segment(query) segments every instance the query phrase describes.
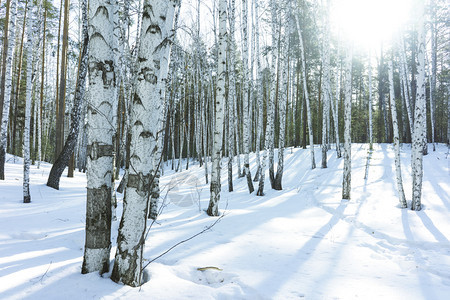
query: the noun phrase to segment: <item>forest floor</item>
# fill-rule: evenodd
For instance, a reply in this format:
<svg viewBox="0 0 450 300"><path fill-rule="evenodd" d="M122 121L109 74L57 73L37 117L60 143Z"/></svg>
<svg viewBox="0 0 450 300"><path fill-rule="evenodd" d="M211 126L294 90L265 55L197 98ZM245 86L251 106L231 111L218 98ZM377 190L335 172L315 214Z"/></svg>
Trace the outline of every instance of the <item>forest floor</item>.
<svg viewBox="0 0 450 300"><path fill-rule="evenodd" d="M5 181L0 181L0 299L314 299L450 299L450 159L446 145L438 145L435 152L429 147L429 155L424 156L423 209L418 212L399 208L396 185L393 150L391 145L376 144L370 159L365 180L368 144L354 144L352 148L352 200L341 200L342 159L337 159L335 150L328 151L328 169L310 169L310 150L288 148L286 152L282 191L271 190L268 178L265 197L248 194L245 178L234 179L235 192L228 193L226 162L222 171L222 191L220 207L224 217L208 231L180 245L145 268L146 283L140 288L132 288L114 283L108 278L110 274L80 275L85 235L86 177L77 171L74 178L62 177L59 192L45 185L51 165L43 163L40 169L31 166L31 204L22 204L22 166L20 160L8 155ZM172 246L198 233L218 219L205 215L209 199L209 185L204 184L204 169L192 160L188 169L176 174L166 165L161 181L164 210L148 234L144 256L150 261ZM404 185L409 206L411 197L410 145L403 145L401 154ZM118 194L117 220L113 221L111 261L112 265L116 248L115 244L122 206L122 195ZM316 163L320 166L321 150L316 146ZM253 154L250 165L255 166ZM215 267L200 271L201 267Z"/></svg>

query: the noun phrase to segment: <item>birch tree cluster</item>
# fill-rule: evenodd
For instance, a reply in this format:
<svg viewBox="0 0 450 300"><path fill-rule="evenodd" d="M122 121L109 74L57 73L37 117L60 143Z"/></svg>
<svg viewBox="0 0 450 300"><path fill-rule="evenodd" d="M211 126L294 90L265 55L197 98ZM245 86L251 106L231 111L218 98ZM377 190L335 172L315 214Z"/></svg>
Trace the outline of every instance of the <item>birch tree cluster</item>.
<svg viewBox="0 0 450 300"><path fill-rule="evenodd" d="M415 17L397 33L372 50L348 41L331 23L331 14L335 4L333 0L212 0L208 1L152 0L63 0L55 2L44 0L2 0L0 4L1 65L0 92L0 179L5 180L6 153L24 158L24 202L33 201L29 188L29 166L45 161L54 164L46 185L59 190L59 180L67 166L70 178L75 168L87 174L86 241L82 272L108 272L111 244L111 220L115 217L116 191L125 193L111 280L133 286L142 285L143 253L149 220L157 220L161 202L159 180L165 166L179 173L192 168L203 168L203 182L210 185L210 198L207 215L220 216L220 194L233 192L237 184L245 184L250 195L264 196L268 189L283 190L284 154L295 146L308 149L311 168L327 168L327 158L334 152L344 160L342 198L351 200L351 143L367 143L372 152L373 143L393 143L400 207L406 207L410 198L412 209L421 210L422 158L439 143L450 144L449 49L448 4L443 0L415 1ZM400 151L403 143L412 144L413 193L403 190ZM321 165L316 165L315 146L321 149ZM221 177L227 176L227 188L221 187Z"/></svg>

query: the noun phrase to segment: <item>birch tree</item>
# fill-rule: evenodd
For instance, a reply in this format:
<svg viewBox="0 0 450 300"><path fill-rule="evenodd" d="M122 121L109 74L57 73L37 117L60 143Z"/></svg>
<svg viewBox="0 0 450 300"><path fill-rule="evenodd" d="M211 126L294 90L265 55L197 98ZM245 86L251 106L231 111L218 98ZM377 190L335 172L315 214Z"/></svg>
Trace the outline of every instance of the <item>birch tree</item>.
<svg viewBox="0 0 450 300"><path fill-rule="evenodd" d="M243 53L243 74L244 78L243 81L243 136L244 158L244 175L246 176L248 188L250 195L254 190L254 188L251 176L249 161L249 145L250 125L249 100L251 99L249 96L249 79L248 56L248 7L247 0L242 0L242 23L243 45L242 53Z"/></svg>
<svg viewBox="0 0 450 300"><path fill-rule="evenodd" d="M23 186L23 203L31 203L31 198L29 186L30 158L30 127L31 115L32 81L33 66L32 61L32 55L34 28L33 29L35 19L32 13L33 4L31 2L27 7L27 12L29 17L27 24L27 41L25 49L24 57L26 61L26 69L27 73L26 82L26 91L25 114L25 120L23 142L23 154L24 158L23 163L24 167Z"/></svg>
<svg viewBox="0 0 450 300"><path fill-rule="evenodd" d="M221 156L223 129L223 122L224 115L223 111L226 94L225 86L226 66L227 33L227 0L219 0L219 5L218 9L219 19L218 56L217 75L217 92L214 106L215 116L215 120L213 136L212 161L210 192L210 200L207 212L208 216L219 216L218 205L220 198L221 185L220 178Z"/></svg>
<svg viewBox="0 0 450 300"><path fill-rule="evenodd" d="M178 1L145 0L143 7L138 63L139 70L130 118L131 123L130 164L124 200L124 207L119 229L117 249L111 279L116 282L121 282L127 285L135 287L141 285L143 252L149 200L154 175L159 167L157 154L159 145L158 141L161 137L160 129L162 122L164 106L164 93L162 89L167 79L171 43L168 36L172 29L175 11Z"/></svg>
<svg viewBox="0 0 450 300"><path fill-rule="evenodd" d="M88 60L89 78L89 101L87 111L87 132L88 137L87 148L87 196L86 219L86 232L85 249L82 268L82 273L84 274L96 271L103 273L108 272L111 243L111 221L112 215L111 202L112 190L111 192L113 156L113 138L115 130L114 120L116 105L115 101L116 75L114 56L114 20L117 16L113 15L115 1L91 0L89 4L89 35L90 39Z"/></svg>
<svg viewBox="0 0 450 300"><path fill-rule="evenodd" d="M280 126L278 154L278 161L277 170L274 181L273 186L274 190L282 190L282 179L284 168L284 149L285 145L286 125L286 108L289 102L290 92L289 94L290 70L289 68L290 64L289 56L291 27L290 25L291 21L290 14L287 14L285 22L287 23L286 30L284 36L284 44L283 54L279 56L282 60L282 74L280 82L282 83L282 89L278 100L279 122Z"/></svg>
<svg viewBox="0 0 450 300"><path fill-rule="evenodd" d="M418 27L417 72L417 86L416 99L414 113L414 128L412 134L412 159L411 161L412 165L413 189L412 210L421 211L421 200L423 171L423 150L426 133L425 128L426 124L426 93L425 70L425 37L424 10L424 3L421 1L416 1L418 18Z"/></svg>
<svg viewBox="0 0 450 300"><path fill-rule="evenodd" d="M260 53L260 44L259 21L259 0L253 0L254 7L255 33L255 38L256 72L256 90L255 92L257 100L257 106L258 110L257 117L256 144L256 149L255 153L257 164L257 169L254 180L264 184L264 181L260 181L260 177L265 175L261 171L260 147L261 141L261 137L263 133L263 106L262 83L262 75ZM257 195L262 196L263 194L263 187L261 190L261 184L258 188Z"/></svg>
<svg viewBox="0 0 450 300"><path fill-rule="evenodd" d="M301 55L302 70L303 90L306 104L307 114L307 119L309 135L310 148L311 164L311 168L315 170L316 166L314 152L313 130L312 125L312 119L310 105L308 90L307 86L306 67L305 55L304 50L302 32L298 13L295 14L296 24L299 40L300 55Z"/></svg>
<svg viewBox="0 0 450 300"><path fill-rule="evenodd" d="M322 51L322 68L323 72L322 81L323 106L322 131L322 168L327 168L327 138L326 140L327 132L327 121L329 114L329 108L331 100L330 98L331 94L330 87L330 75L329 68L330 62L329 47L330 49L329 40L329 1L327 1L325 11L325 23L323 44Z"/></svg>
<svg viewBox="0 0 450 300"><path fill-rule="evenodd" d="M236 100L236 90L235 67L235 40L234 35L235 25L235 0L231 0L230 6L229 17L230 31L228 36L229 62L229 68L228 75L229 79L228 104L228 132L229 130L228 139L228 180L229 192L233 191L232 170L232 166L234 154L234 143L235 129L234 124L235 118L233 117L234 113L234 104Z"/></svg>
<svg viewBox="0 0 450 300"><path fill-rule="evenodd" d="M353 51L352 46L350 46L347 55L346 59L345 76L345 91L344 114L344 154L343 181L342 198L345 199L350 200L351 188L351 119L352 97L352 57Z"/></svg>
<svg viewBox="0 0 450 300"><path fill-rule="evenodd" d="M4 93L3 98L0 98L0 102L3 104L1 113L0 124L0 180L5 180L5 169L4 171L6 157L7 135L9 119L9 113L11 100L12 78L12 66L13 52L15 45L15 31L16 9L17 5L16 0L11 0L7 2L7 16L6 20L8 20L5 30L3 54L3 63L4 67L2 71L2 81L5 77L5 88L1 90Z"/></svg>
<svg viewBox="0 0 450 300"><path fill-rule="evenodd" d="M395 153L395 164L396 172L397 186L399 197L400 206L405 209L407 206L403 187L401 170L400 151L399 132L397 119L397 115L394 90L393 72L393 68L392 57L388 62L388 68L389 84L391 113L393 125L393 141Z"/></svg>

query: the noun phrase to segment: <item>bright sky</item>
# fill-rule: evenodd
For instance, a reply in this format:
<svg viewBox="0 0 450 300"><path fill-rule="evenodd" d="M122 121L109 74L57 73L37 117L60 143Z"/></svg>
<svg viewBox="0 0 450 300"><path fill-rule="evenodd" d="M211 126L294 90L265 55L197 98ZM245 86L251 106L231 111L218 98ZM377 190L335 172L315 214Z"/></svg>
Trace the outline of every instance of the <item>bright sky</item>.
<svg viewBox="0 0 450 300"><path fill-rule="evenodd" d="M342 39L353 42L357 45L365 47L373 47L377 46L382 42L390 41L392 36L411 18L411 13L412 0L333 0L330 11L331 25L332 31L339 31Z"/></svg>

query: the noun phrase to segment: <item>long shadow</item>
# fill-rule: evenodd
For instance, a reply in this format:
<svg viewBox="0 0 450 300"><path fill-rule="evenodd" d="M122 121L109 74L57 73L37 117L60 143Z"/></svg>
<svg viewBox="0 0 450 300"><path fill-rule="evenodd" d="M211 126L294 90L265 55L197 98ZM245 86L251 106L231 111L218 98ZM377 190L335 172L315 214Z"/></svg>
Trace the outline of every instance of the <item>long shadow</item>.
<svg viewBox="0 0 450 300"><path fill-rule="evenodd" d="M293 274L297 273L302 266L309 260L304 258L303 254L300 261L298 257L300 253L307 254L310 259L312 253L317 249L318 245L322 242L324 237L329 233L340 220L340 215L342 215L346 207L348 202L344 200L340 204L336 210L336 214L332 215L331 219L313 234L311 238L299 249L298 249L296 254L293 255L293 258L288 261L284 262L285 265L291 266L289 272L285 272L281 274L277 274L277 276L268 278L259 284L260 289L264 287L269 285L273 287L272 291L268 294L269 298L273 298L275 294L279 289ZM297 268L293 268L294 264Z"/></svg>
<svg viewBox="0 0 450 300"><path fill-rule="evenodd" d="M424 299L438 299L434 291L431 287L432 287L428 274L420 268L416 270L417 274L419 278L419 285L421 289ZM407 239L413 241L415 240L413 233L410 227L408 216L408 210L402 210L402 222L403 230ZM415 261L417 265L420 265L422 260L423 260L419 251L412 251L413 256Z"/></svg>
<svg viewBox="0 0 450 300"><path fill-rule="evenodd" d="M435 238L438 242L444 242L448 243L450 242L445 236L434 224L430 218L426 215L425 211L421 211L418 215L424 225Z"/></svg>

